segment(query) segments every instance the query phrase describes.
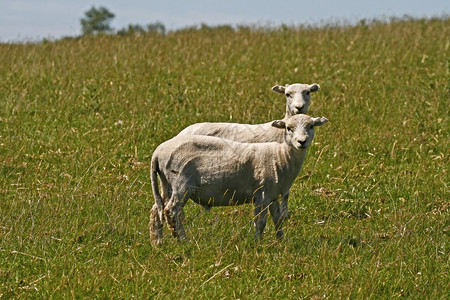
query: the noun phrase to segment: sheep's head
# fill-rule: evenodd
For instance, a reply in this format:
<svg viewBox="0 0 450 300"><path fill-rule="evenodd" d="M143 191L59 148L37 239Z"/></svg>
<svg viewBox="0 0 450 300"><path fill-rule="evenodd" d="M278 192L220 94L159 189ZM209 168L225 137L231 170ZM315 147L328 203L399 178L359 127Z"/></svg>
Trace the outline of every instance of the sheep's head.
<svg viewBox="0 0 450 300"><path fill-rule="evenodd" d="M309 106L311 92L316 92L320 90L320 86L315 83L310 85L308 84L297 84L293 84L284 86L276 85L272 87L272 91L279 93L284 94L286 98L286 118L297 114L306 114Z"/></svg>
<svg viewBox="0 0 450 300"><path fill-rule="evenodd" d="M285 141L295 149L299 150L308 148L312 141L314 137L314 129L316 126L320 126L327 123L329 119L323 117L314 118L303 114L299 114L282 120L273 121L272 126L285 129Z"/></svg>

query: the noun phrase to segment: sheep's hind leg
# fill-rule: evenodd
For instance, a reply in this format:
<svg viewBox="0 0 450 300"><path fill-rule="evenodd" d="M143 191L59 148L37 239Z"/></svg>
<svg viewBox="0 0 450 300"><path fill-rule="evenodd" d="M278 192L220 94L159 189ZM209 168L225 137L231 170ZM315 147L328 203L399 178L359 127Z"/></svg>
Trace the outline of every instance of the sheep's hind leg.
<svg viewBox="0 0 450 300"><path fill-rule="evenodd" d="M178 238L178 240L182 241L186 239L185 231L182 222L184 218L184 209L183 211L184 204L183 197L179 197L174 193L172 197L166 206L164 210L165 217L169 228L171 230L174 237Z"/></svg>
<svg viewBox="0 0 450 300"><path fill-rule="evenodd" d="M149 224L151 236L151 241L154 243L158 244L162 243L163 235L163 225L162 221L158 212L158 208L156 204L154 204L151 210L150 217L150 224Z"/></svg>

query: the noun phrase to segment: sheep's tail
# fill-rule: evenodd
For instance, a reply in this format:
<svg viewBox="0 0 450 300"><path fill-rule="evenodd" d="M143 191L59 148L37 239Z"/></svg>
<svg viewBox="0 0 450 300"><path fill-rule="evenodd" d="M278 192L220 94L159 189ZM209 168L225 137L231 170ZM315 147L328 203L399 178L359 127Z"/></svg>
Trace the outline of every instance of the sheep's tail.
<svg viewBox="0 0 450 300"><path fill-rule="evenodd" d="M151 166L151 183L156 206L157 204L159 218L162 220L164 207L164 202L160 193L159 190L158 178L157 178L160 173L159 165L157 156L152 159Z"/></svg>

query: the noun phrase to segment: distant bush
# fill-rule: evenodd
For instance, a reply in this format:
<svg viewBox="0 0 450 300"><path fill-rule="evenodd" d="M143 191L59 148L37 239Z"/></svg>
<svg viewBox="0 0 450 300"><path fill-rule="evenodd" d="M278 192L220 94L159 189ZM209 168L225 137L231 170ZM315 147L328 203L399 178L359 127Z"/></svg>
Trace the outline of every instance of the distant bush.
<svg viewBox="0 0 450 300"><path fill-rule="evenodd" d="M123 28L117 31L118 36L119 35L131 35L136 34L155 33L164 35L166 31L164 24L160 22L154 22L156 23L151 23L144 27L142 25L136 24L129 24L128 27Z"/></svg>

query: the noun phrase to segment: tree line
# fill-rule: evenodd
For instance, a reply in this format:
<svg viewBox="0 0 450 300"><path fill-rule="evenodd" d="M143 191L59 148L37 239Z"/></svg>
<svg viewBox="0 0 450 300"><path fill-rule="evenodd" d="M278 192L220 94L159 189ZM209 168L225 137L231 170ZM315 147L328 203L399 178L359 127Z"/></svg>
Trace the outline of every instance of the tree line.
<svg viewBox="0 0 450 300"><path fill-rule="evenodd" d="M130 24L123 28L116 31L111 27L110 23L116 16L106 8L101 6L102 7L97 8L93 6L92 8L85 12L85 16L80 20L82 28L82 35L108 34L115 33L119 35L124 35L146 33L151 32L161 34L165 34L166 30L165 26L161 22L157 22L151 23L145 26L137 24Z"/></svg>
<svg viewBox="0 0 450 300"><path fill-rule="evenodd" d="M158 21L143 26L138 24L130 24L125 27L115 31L110 24L115 15L106 8L102 6L97 8L93 6L92 8L85 12L85 17L80 19L82 30L82 35L110 34L125 35L151 33L155 33L163 35L167 33L164 24ZM256 26L238 25L234 27L230 25L220 25L211 27L205 24L201 24L200 27L194 26L184 28L176 31L206 30L218 29L228 31L240 31L281 30L283 31L292 28L284 24L276 27L270 26ZM354 25L366 27L373 24L383 24L391 22L408 21L415 20L416 18L405 15L404 17L400 18L395 17L378 19L363 19ZM342 23L331 22L331 23L320 24L320 27L337 27L344 26L344 27L353 26L344 22ZM314 25L299 25L294 28L317 28L318 24ZM449 14L443 14L440 18L445 19L449 18Z"/></svg>
<svg viewBox="0 0 450 300"><path fill-rule="evenodd" d="M150 23L144 26L137 24L130 24L125 27L118 30L113 29L110 24L115 17L115 14L111 12L106 8L101 6L97 8L93 6L92 8L85 12L85 16L80 19L82 30L82 36L90 35L105 34L130 35L134 34L155 33L165 35L167 32L164 24L158 21L156 22ZM279 29L284 30L288 29L288 25L282 25L278 28L270 27L246 25L238 25L234 26L228 25L221 25L211 26L203 23L198 26L192 26L184 27L175 31L184 31L199 30L206 31L211 30L234 31L256 31L270 29L268 30Z"/></svg>

